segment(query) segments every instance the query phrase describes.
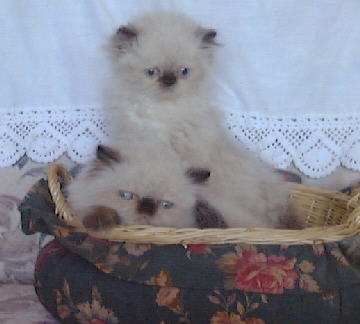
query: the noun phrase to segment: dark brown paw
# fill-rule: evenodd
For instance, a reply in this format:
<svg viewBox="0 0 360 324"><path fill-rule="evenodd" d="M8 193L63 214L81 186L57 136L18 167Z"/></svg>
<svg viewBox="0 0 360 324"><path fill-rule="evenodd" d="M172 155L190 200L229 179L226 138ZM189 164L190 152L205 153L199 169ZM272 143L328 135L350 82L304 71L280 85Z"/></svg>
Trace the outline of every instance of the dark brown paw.
<svg viewBox="0 0 360 324"><path fill-rule="evenodd" d="M89 212L83 219L83 225L88 229L97 231L102 229L106 229L121 224L120 217L114 209L102 206L94 206Z"/></svg>
<svg viewBox="0 0 360 324"><path fill-rule="evenodd" d="M221 214L205 200L198 200L195 205L194 210L194 214L198 228L202 229L207 228L227 228L227 226Z"/></svg>
<svg viewBox="0 0 360 324"><path fill-rule="evenodd" d="M296 230L303 229L306 227L308 227L306 223L306 215L301 214L297 209L290 205L287 211L280 219L279 225L278 228L283 229L292 229Z"/></svg>

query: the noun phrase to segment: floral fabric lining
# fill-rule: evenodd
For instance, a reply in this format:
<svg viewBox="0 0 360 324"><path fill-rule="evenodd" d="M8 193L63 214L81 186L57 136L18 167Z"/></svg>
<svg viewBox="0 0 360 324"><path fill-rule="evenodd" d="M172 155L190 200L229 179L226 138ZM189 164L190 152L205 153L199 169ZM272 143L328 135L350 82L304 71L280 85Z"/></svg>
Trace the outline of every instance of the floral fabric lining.
<svg viewBox="0 0 360 324"><path fill-rule="evenodd" d="M34 187L21 206L24 232L28 234L40 231L52 234L57 238L41 251L36 266L36 290L40 300L50 312L64 323L147 323L168 324L176 323L209 324L354 323L359 323L360 310L356 305L360 299L360 237L355 237L339 242L322 244L289 246L283 245L259 245L237 244L211 245L199 244L185 246L173 245L131 244L98 239L61 224L54 215L54 207L49 195L46 181L42 180Z"/></svg>

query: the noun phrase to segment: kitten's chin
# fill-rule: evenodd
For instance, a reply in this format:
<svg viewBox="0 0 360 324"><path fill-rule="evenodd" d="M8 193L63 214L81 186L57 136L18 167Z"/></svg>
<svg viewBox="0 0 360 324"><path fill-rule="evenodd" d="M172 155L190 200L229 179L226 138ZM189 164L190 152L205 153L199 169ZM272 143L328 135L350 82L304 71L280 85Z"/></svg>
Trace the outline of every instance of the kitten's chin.
<svg viewBox="0 0 360 324"><path fill-rule="evenodd" d="M166 101L171 101L178 100L182 95L180 91L176 91L178 90L175 88L171 89L160 89L155 95L154 93L154 98L155 100Z"/></svg>
<svg viewBox="0 0 360 324"><path fill-rule="evenodd" d="M178 100L182 98L182 93L176 91L176 89L172 90L168 89L150 90L137 90L131 89L128 91L121 89L117 95L126 100L130 100L132 102L137 102L143 105L145 101L146 102L169 102L173 101L173 102Z"/></svg>
<svg viewBox="0 0 360 324"><path fill-rule="evenodd" d="M150 98L151 96L153 100L172 101L181 100L193 96L197 96L199 95L199 91L195 91L195 90L199 90L199 87L194 85L194 87L185 86L180 84L176 84L176 85L168 87L163 87L158 85L157 87L150 89L150 90L147 94ZM144 93L146 96L146 91Z"/></svg>
<svg viewBox="0 0 360 324"><path fill-rule="evenodd" d="M150 219L144 216L145 217L134 217L128 220L124 220L123 223L123 224L127 226L136 225L151 225L151 223Z"/></svg>

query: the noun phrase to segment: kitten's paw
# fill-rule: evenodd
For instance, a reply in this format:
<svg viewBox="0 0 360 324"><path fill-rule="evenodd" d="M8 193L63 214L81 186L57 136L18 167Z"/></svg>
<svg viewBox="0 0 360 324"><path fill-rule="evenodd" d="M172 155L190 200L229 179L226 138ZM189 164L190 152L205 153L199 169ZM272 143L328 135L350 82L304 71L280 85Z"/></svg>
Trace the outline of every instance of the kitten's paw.
<svg viewBox="0 0 360 324"><path fill-rule="evenodd" d="M84 226L88 229L97 231L103 229L107 229L117 225L121 224L120 218L118 214L114 209L103 206L94 206L84 217L82 221Z"/></svg>
<svg viewBox="0 0 360 324"><path fill-rule="evenodd" d="M293 209L291 205L288 210L288 213L284 215L280 219L280 224L279 228L287 229L291 229L298 230L303 229L307 227L306 220L307 220L306 216L302 214L294 208Z"/></svg>
<svg viewBox="0 0 360 324"><path fill-rule="evenodd" d="M195 218L197 226L201 229L206 228L227 228L227 225L219 211L218 211L207 202L208 201L202 200L198 200L195 205L194 210Z"/></svg>

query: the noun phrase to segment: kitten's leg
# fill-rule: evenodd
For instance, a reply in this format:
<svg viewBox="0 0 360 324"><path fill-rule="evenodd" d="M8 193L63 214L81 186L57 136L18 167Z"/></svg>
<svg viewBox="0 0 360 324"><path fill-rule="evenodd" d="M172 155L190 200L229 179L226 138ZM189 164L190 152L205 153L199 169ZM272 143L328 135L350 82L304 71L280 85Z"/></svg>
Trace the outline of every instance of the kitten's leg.
<svg viewBox="0 0 360 324"><path fill-rule="evenodd" d="M114 209L103 206L93 206L85 215L82 220L84 226L88 229L97 231L98 230L109 228L117 225L121 224L120 218L118 214Z"/></svg>

